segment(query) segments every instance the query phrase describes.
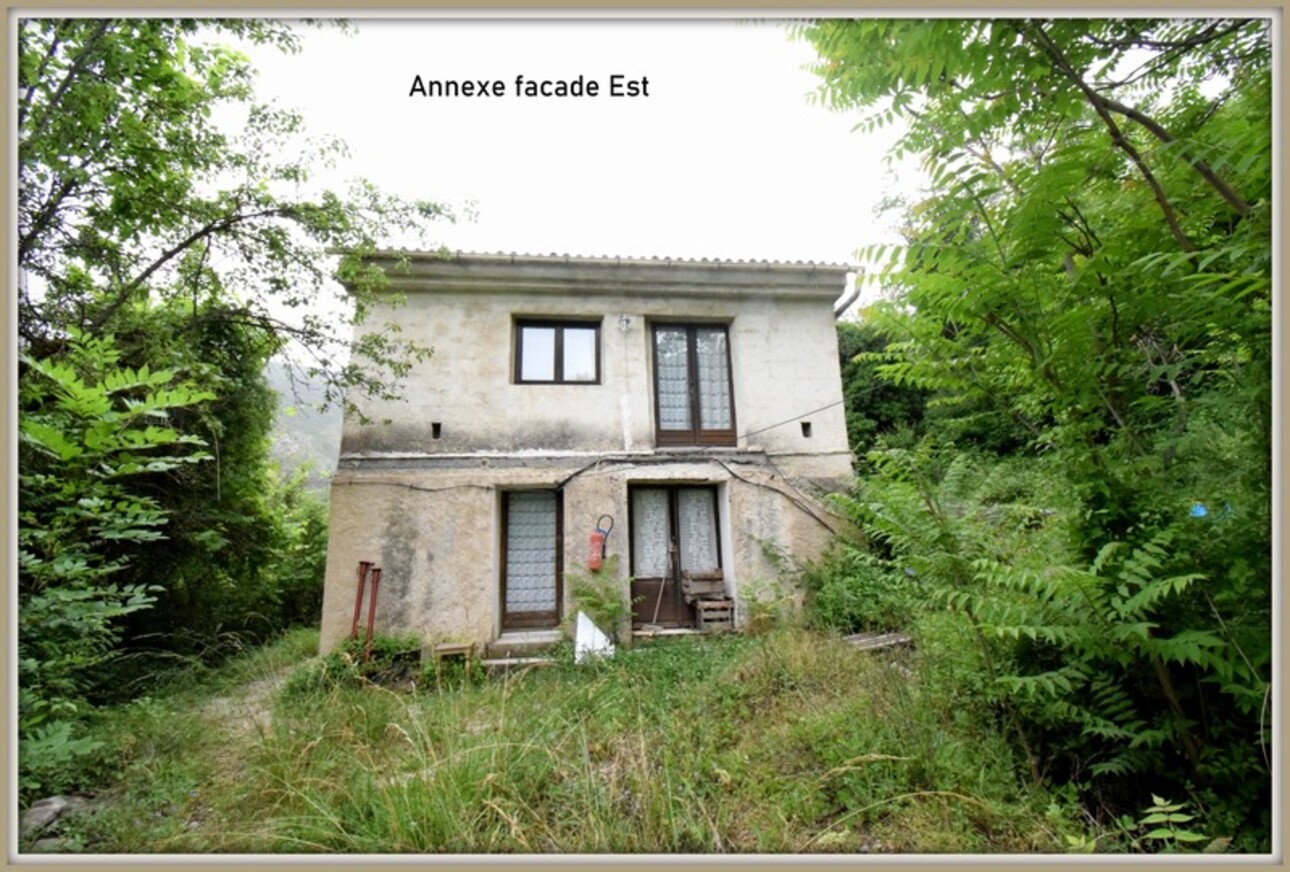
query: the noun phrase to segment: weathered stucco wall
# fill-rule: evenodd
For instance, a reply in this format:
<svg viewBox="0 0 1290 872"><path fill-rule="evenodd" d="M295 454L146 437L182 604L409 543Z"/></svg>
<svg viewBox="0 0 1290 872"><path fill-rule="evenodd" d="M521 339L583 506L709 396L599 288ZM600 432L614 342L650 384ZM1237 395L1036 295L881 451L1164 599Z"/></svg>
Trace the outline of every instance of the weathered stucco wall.
<svg viewBox="0 0 1290 872"><path fill-rule="evenodd" d="M349 634L352 622L358 562L367 559L382 568L375 623L380 632L416 633L426 642L467 641L483 645L500 635L500 577L501 491L552 487L569 478L562 490L564 521L563 551L565 578L562 614L568 616L573 609L571 574L586 573L587 538L600 514L612 515L616 523L608 543L608 556L617 556L618 581L626 598L630 572L628 486L656 482L718 485L718 521L727 591L741 601L761 595L782 571L766 550L789 550L796 559L815 557L827 543L829 518L823 508L785 485L773 470L742 463L735 477L720 465L706 462L643 464L627 463L595 467L403 470L395 472L344 472L334 479L331 500L332 525L322 623L322 648L327 651ZM365 595L359 634L365 627L368 603Z"/></svg>
<svg viewBox="0 0 1290 872"><path fill-rule="evenodd" d="M388 318L398 324L403 335L433 346L433 357L415 366L403 385L404 401L359 400L372 425L351 416L345 422L339 467L331 489L331 523L321 644L327 651L351 632L358 561L372 561L383 569L375 623L382 632L414 632L427 641L495 641L500 629L502 494L507 490L560 487L563 510L564 616L572 609L571 574L585 571L588 535L602 513L616 518L609 544L625 599L630 581L629 486L642 483L716 484L722 561L727 591L741 601L761 593L782 571L771 555L778 550L801 560L820 553L836 520L805 491L844 488L851 477L832 303L843 291L843 267L639 262L472 256L450 261L418 256L407 274L392 273L392 290L406 295L404 306L375 314L365 329L382 330ZM655 446L652 323L718 323L728 325L737 446L662 449ZM515 321L522 318L597 320L600 326L599 384L515 384Z"/></svg>
<svg viewBox="0 0 1290 872"><path fill-rule="evenodd" d="M474 287L461 291L456 284L422 286L394 277L395 289L406 293L406 304L375 316L362 330L378 330L394 320L403 334L434 346L433 357L415 366L404 384L405 401L362 400L359 405L372 424L346 419L341 455L542 451L653 451L654 439L651 324L663 321L715 322L729 325L738 448L788 456L807 455L817 459L811 469L826 477L848 475L850 458L845 426L831 299L842 292L842 283L811 294L772 296L776 287L716 286L678 297L659 281L634 283L620 276L615 291L489 293ZM601 380L599 384L513 384L516 320L520 318L595 318L600 325ZM810 422L810 436L803 435L802 421Z"/></svg>

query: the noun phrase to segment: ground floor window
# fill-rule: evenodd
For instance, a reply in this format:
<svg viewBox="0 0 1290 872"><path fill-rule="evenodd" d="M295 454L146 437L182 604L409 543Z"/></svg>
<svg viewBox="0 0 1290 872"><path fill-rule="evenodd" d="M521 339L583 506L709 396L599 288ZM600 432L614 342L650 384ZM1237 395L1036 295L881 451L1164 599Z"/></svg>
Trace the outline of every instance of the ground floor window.
<svg viewBox="0 0 1290 872"><path fill-rule="evenodd" d="M502 568L501 591L503 630L549 628L557 625L560 617L562 558L560 543L562 539L562 517L561 494L556 491L511 491L502 494Z"/></svg>
<svg viewBox="0 0 1290 872"><path fill-rule="evenodd" d="M630 492L633 618L635 626L688 627L695 625L695 608L687 599L683 579L720 579L722 566L717 507L717 487L712 485L633 486Z"/></svg>

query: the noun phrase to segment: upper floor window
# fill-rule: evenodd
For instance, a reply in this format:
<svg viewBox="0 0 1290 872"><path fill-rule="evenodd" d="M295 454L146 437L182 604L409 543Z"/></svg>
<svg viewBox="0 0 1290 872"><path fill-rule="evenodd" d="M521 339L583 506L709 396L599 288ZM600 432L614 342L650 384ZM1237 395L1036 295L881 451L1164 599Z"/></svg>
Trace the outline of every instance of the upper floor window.
<svg viewBox="0 0 1290 872"><path fill-rule="evenodd" d="M658 445L736 445L735 418L727 328L723 325L692 325L658 324L653 327L655 402Z"/></svg>
<svg viewBox="0 0 1290 872"><path fill-rule="evenodd" d="M515 379L516 383L599 383L599 323L522 320L516 322Z"/></svg>

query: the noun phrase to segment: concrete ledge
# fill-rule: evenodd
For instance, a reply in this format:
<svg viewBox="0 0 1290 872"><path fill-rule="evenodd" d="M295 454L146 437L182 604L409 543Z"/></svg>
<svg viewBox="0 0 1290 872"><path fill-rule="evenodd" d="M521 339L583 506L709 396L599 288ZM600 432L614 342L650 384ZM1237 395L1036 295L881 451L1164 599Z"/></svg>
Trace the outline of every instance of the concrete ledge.
<svg viewBox="0 0 1290 872"><path fill-rule="evenodd" d="M376 470L463 469L485 474L491 470L516 469L549 469L573 471L596 463L608 465L674 465L717 461L739 465L769 466L770 457L763 450L721 449L697 449L634 453L600 452L583 453L535 452L509 453L487 452L440 454L429 452L351 452L340 455L338 470Z"/></svg>
<svg viewBox="0 0 1290 872"><path fill-rule="evenodd" d="M696 628L662 628L658 629L632 629L632 638L674 637L679 636L700 636L707 635L703 631Z"/></svg>

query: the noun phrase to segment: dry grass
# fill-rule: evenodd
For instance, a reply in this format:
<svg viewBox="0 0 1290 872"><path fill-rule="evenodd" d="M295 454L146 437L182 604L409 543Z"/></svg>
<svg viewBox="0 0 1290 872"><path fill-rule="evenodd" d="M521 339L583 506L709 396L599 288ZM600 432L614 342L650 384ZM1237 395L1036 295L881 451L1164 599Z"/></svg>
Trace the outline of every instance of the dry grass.
<svg viewBox="0 0 1290 872"><path fill-rule="evenodd" d="M787 627L761 637L657 642L598 665L558 667L474 682L443 692L336 686L304 694L272 694L281 673L263 667L239 689L225 688L215 700L191 700L182 720L190 739L137 756L118 784L116 810L85 829L86 850L141 852L550 853L1016 852L1060 850L1057 822L1040 811L1047 801L1019 788L1010 751L1000 737L956 718L919 682L917 656L862 653L835 639ZM176 805L174 826L134 827L130 815L163 800ZM150 769L155 790L130 793ZM169 773L175 791L157 788L157 773Z"/></svg>

